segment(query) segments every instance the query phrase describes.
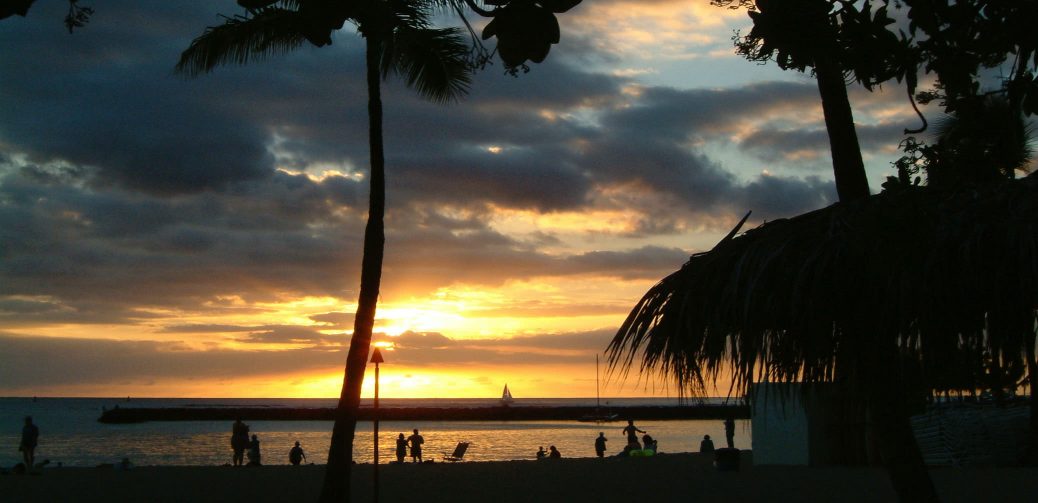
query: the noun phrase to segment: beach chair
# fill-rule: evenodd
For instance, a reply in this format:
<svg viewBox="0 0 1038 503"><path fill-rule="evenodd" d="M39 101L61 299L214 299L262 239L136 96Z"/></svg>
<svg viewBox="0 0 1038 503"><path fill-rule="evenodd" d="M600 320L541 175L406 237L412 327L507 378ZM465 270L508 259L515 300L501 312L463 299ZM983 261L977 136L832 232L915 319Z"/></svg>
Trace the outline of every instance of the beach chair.
<svg viewBox="0 0 1038 503"><path fill-rule="evenodd" d="M443 459L445 461L452 461L450 462L462 461L465 453L469 446L469 442L459 442L456 447L452 454L444 454Z"/></svg>

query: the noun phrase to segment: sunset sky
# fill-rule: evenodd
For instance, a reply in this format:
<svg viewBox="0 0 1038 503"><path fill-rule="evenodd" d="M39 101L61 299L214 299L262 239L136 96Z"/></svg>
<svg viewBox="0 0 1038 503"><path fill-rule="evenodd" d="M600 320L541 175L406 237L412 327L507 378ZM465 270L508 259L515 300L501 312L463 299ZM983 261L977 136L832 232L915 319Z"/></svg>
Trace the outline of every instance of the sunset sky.
<svg viewBox="0 0 1038 503"><path fill-rule="evenodd" d="M356 303L367 198L367 130L362 41L348 24L326 48L304 47L293 54L188 80L172 73L179 54L206 27L242 11L231 1L82 0L97 11L89 25L70 36L62 25L66 2L38 1L26 17L0 20L0 396L98 396L337 397ZM383 397L495 397L507 382L516 398L595 396L595 360L646 288L719 239L750 209L753 225L828 205L836 200L818 90L811 76L745 61L733 53L732 33L751 26L745 12L712 8L707 0L586 0L561 18L562 39L545 62L514 78L497 62L477 75L469 97L450 107L423 102L395 80L384 85L388 185L387 240L376 340L387 347L380 388ZM901 87L893 82L874 94L852 86L851 99L873 192L889 173L903 128L919 126ZM678 391L657 377L632 375L602 383L604 396L675 396Z"/></svg>

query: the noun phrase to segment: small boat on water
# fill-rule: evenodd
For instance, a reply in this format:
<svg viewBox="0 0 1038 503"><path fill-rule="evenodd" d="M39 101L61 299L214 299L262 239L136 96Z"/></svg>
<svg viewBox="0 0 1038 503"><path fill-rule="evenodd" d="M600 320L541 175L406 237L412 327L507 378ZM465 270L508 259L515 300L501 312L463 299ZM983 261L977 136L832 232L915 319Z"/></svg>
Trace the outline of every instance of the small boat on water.
<svg viewBox="0 0 1038 503"><path fill-rule="evenodd" d="M610 422L618 420L618 414L614 413L610 413L601 409L599 383L599 361L598 354L596 354L596 405L595 412L581 416L578 420L580 422L596 422L594 423Z"/></svg>
<svg viewBox="0 0 1038 503"><path fill-rule="evenodd" d="M505 384L503 391L502 396L500 400L502 406L508 406L514 402L513 398L507 384Z"/></svg>

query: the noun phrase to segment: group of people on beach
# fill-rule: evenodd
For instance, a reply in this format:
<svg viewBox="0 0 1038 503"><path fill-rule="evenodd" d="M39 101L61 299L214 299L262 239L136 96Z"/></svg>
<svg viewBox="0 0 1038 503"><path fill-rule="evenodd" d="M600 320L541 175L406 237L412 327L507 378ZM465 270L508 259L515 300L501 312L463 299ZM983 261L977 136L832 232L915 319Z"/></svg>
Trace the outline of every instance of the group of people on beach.
<svg viewBox="0 0 1038 503"><path fill-rule="evenodd" d="M729 417L724 421L724 425L726 437L727 448L734 449L734 443L735 425L734 418ZM713 452L716 450L710 435L704 435L704 437L700 444L700 452L707 453Z"/></svg>
<svg viewBox="0 0 1038 503"><path fill-rule="evenodd" d="M239 418L232 426L232 432L230 441L233 453L232 458L232 466L262 466L261 457L260 442L256 434L252 434L250 439L250 427ZM298 465L306 459L305 453L301 447L300 442L296 441L294 446L289 450L289 460L292 465ZM245 463L246 457L248 461Z"/></svg>
<svg viewBox="0 0 1038 503"><path fill-rule="evenodd" d="M655 455L658 451L658 442L649 434L635 425L633 420L628 420L627 424L622 431L626 438L627 442L623 450L615 455L622 457ZM727 417L724 422L726 441L728 448L734 448L735 420L731 417ZM594 443L595 454L599 458L603 458L607 449L606 444L608 440L603 432L600 432ZM714 452L715 448L710 435L705 435L700 444L700 452ZM551 453L546 452L541 446L536 455L537 459L541 459L560 456L555 446L551 446ZM637 436L642 433L641 439Z"/></svg>
<svg viewBox="0 0 1038 503"><path fill-rule="evenodd" d="M260 442L256 434L250 434L250 427L239 418L234 422L230 441L233 452L232 461L233 466L261 466ZM622 431L628 441L625 447L617 456L650 455L657 453L658 443L647 432L638 428L633 420L629 420ZM35 467L35 453L40 433L38 426L34 424L31 416L26 416L18 449L22 454L25 468ZM404 433L400 433L396 441L396 463L403 463L409 449L412 462L422 463L422 447L425 441L418 429L414 429L413 434L405 438ZM299 442L297 440L289 452L289 462L293 465L300 465L307 458ZM727 448L734 448L735 420L729 416L724 422ZM558 459L562 457L556 446L550 445L547 451L541 445L536 454L536 459ZM605 457L607 439L604 432L600 432L594 443L594 449L597 457L601 458ZM705 435L700 443L700 452L715 452L715 447L710 435ZM644 434L639 441L638 433Z"/></svg>
<svg viewBox="0 0 1038 503"><path fill-rule="evenodd" d="M420 435L418 429L414 429L413 434L406 438L404 437L404 433L400 433L396 441L396 453L397 463L403 463L408 451L408 447L410 447L412 462L422 463L422 446L424 443L424 437Z"/></svg>
<svg viewBox="0 0 1038 503"><path fill-rule="evenodd" d="M645 431L638 428L634 424L633 420L628 420L628 424L623 428L622 433L626 437L627 442L623 449L616 455L621 457L654 455L657 451L658 442ZM602 459L605 455L607 438L605 436L604 432L599 432L599 436L595 440L594 445L596 456ZM644 434L639 441L639 433Z"/></svg>
<svg viewBox="0 0 1038 503"><path fill-rule="evenodd" d="M653 455L657 452L658 444L656 440L645 431L640 429L635 426L633 420L628 420L628 424L621 432L626 436L627 442L623 450L616 456L649 456ZM596 453L601 458L603 454L598 454L598 447L596 441ZM642 433L641 442L639 442L638 433ZM600 431L600 437L605 436Z"/></svg>
<svg viewBox="0 0 1038 503"><path fill-rule="evenodd" d="M734 418L729 417L724 421L724 425L726 437L727 448L734 449L734 443L735 425ZM703 439L700 443L700 452L705 453L711 453L715 451L715 447L712 440L709 435L704 435Z"/></svg>
<svg viewBox="0 0 1038 503"><path fill-rule="evenodd" d="M658 442L646 432L636 427L633 420L628 420L628 425L621 431L627 437L627 443L622 451L615 456L627 456L652 455L657 452ZM552 444L547 452L541 445L536 454L536 460L544 459L561 458L561 452ZM594 443L594 448L597 457L601 458L605 457L607 439L604 432L600 432ZM639 432L643 435L639 441Z"/></svg>
<svg viewBox="0 0 1038 503"><path fill-rule="evenodd" d="M261 459L260 442L256 434L250 435L250 427L239 418L232 424L232 432L230 441L233 452L232 461L233 466L261 466ZM405 438L403 432L398 435L396 446L397 463L403 463L409 447L411 456L413 462L422 463L422 447L424 440L418 429L414 429L413 434ZM289 462L293 465L299 465L306 460L305 452L297 440L289 452Z"/></svg>
<svg viewBox="0 0 1038 503"><path fill-rule="evenodd" d="M242 466L246 457L248 458L247 466L261 466L260 442L255 435L249 436L249 426L238 419L231 428L230 445L234 450L234 466ZM648 432L635 426L633 420L628 420L622 431L628 442L616 456L643 456L656 454L659 444ZM418 428L414 428L410 437L405 437L401 433L397 438L397 463L404 463L404 459L410 450L411 463L422 463L421 454L421 447L427 440L418 433ZM543 445L539 447L536 454L538 459L553 459L562 458L563 454L552 444L546 451ZM735 448L735 419L731 418L725 419L725 435L729 448ZM295 446L289 452L289 462L293 465L299 465L307 456L297 441ZM600 431L595 441L595 456L605 457L607 439L604 431ZM714 452L714 444L709 435L705 435L700 443L700 452ZM23 431L22 445L35 447L35 437ZM31 418L26 418L26 429L32 424ZM31 448L29 448L26 456L31 456Z"/></svg>

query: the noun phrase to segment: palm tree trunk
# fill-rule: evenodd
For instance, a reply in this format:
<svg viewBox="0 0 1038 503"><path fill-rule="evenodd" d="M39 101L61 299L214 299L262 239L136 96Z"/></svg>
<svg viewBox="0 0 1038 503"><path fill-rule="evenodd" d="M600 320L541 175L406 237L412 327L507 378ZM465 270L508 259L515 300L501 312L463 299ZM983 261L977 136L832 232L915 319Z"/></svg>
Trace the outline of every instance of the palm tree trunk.
<svg viewBox="0 0 1038 503"><path fill-rule="evenodd" d="M819 90L827 132L829 136L835 181L840 202L867 198L870 192L854 124L852 112L841 67L831 56L823 55L816 58L814 67Z"/></svg>
<svg viewBox="0 0 1038 503"><path fill-rule="evenodd" d="M1038 401L1036 401L1036 393L1038 393L1038 361L1036 361L1035 340L1035 334L1031 334L1025 338L1025 349L1027 361L1028 382L1030 389L1030 395L1029 406L1030 418L1029 422L1030 430L1030 441L1023 460L1024 464L1031 466L1038 464Z"/></svg>
<svg viewBox="0 0 1038 503"><path fill-rule="evenodd" d="M370 169L369 213L364 238L359 300L347 360L343 385L335 416L326 472L320 498L321 503L350 501L350 477L353 458L353 444L361 391L372 334L379 292L384 251L385 173L382 131L382 109L379 64L380 41L369 34L366 38L366 67L368 94Z"/></svg>
<svg viewBox="0 0 1038 503"><path fill-rule="evenodd" d="M909 388L905 386L898 370L890 368L891 362L898 362L898 350L895 342L891 339L885 343L879 342L867 352L867 368L872 370L867 385L870 429L879 449L883 465L888 474L899 501L918 503L938 502L939 498L928 472L910 423Z"/></svg>

